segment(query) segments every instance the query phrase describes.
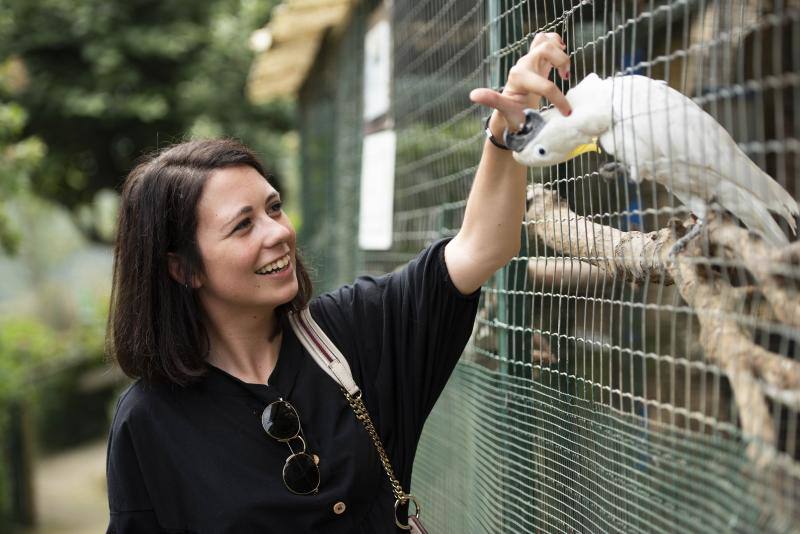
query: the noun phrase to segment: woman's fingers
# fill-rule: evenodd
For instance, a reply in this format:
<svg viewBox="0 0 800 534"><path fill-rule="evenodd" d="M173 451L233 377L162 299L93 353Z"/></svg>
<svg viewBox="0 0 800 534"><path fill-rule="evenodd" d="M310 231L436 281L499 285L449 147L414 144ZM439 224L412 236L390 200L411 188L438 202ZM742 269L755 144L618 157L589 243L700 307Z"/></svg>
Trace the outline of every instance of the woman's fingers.
<svg viewBox="0 0 800 534"><path fill-rule="evenodd" d="M516 99L489 89L481 88L470 91L470 99L477 104L496 109L500 112L505 119L508 127L510 131L516 131L525 119L524 111L525 107L524 100Z"/></svg>
<svg viewBox="0 0 800 534"><path fill-rule="evenodd" d="M550 41L554 42L559 45L562 49L566 49L566 45L563 41L562 37L558 33L552 32L546 33L539 33L535 34L532 40L530 45L529 50L535 46L544 42Z"/></svg>
<svg viewBox="0 0 800 534"><path fill-rule="evenodd" d="M558 33L539 33L534 36L528 53L517 61L516 65L510 70L503 94L487 89L475 89L470 94L470 99L474 102L498 110L505 119L510 130L515 131L524 120L524 108L535 107L539 97L543 96L550 100L563 115L570 115L571 108L563 93L548 78L551 69L555 67L562 79L568 79L570 72L570 59L566 51L566 46Z"/></svg>
<svg viewBox="0 0 800 534"><path fill-rule="evenodd" d="M531 93L545 97L552 102L559 111L564 115L569 115L572 110L565 96L554 83L530 70L517 65L510 70L506 90L516 93Z"/></svg>
<svg viewBox="0 0 800 534"><path fill-rule="evenodd" d="M559 75L562 79L568 79L570 71L570 60L569 55L565 52L563 43L559 37L558 41L550 38L544 40L540 40L537 44L532 44L529 53L522 57L517 64L533 70L541 76L547 77L551 68L557 68Z"/></svg>

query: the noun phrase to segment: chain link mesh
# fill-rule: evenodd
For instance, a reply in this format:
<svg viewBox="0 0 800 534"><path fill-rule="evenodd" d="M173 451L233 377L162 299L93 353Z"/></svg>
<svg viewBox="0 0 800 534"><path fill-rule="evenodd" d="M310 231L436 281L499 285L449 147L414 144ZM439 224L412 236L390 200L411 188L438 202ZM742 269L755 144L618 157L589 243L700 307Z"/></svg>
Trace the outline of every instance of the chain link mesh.
<svg viewBox="0 0 800 534"><path fill-rule="evenodd" d="M723 309L704 307L698 295L651 277L634 284L602 266L615 252L603 249L581 255L571 232L595 223L619 230L648 232L680 227L690 213L667 188L647 180L637 184L620 175L607 179L599 171L610 157L594 154L529 174L529 182L556 192L561 204L521 224L521 252L482 289L481 307L470 344L425 428L415 464L412 489L425 508L425 521L433 532L796 532L800 523L799 385L796 381L800 317L778 310L780 294L796 307L800 268L797 261L744 239L726 254L707 237L686 265L739 304ZM570 82L555 81L565 91L592 71L603 77L639 74L666 81L711 114L728 131L741 149L796 199L800 190L800 8L797 3L762 0L596 1L420 0L393 3L393 116L398 137L395 188L394 243L390 252L356 252L361 130L362 43L369 5L358 7L350 28L321 57L322 70L308 81L302 101L305 191L312 196L304 213L305 244L317 272L318 289L330 289L362 272L387 272L400 265L433 240L457 233L483 142L480 119L487 112L470 103L467 93L475 87L499 87L536 32L555 31L564 36L573 66ZM771 275L759 277L759 263L768 263ZM575 223L564 222L560 209L568 209ZM748 249L762 250L762 259L747 257ZM753 357L730 356L740 350Z"/></svg>

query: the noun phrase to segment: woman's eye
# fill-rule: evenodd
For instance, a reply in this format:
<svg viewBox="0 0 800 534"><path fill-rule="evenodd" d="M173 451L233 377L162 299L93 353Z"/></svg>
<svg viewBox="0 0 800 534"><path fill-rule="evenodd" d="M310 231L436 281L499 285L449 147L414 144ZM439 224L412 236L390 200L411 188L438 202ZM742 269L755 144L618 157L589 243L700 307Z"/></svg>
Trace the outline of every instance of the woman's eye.
<svg viewBox="0 0 800 534"><path fill-rule="evenodd" d="M250 218L246 218L238 223L234 229L234 231L237 231L248 228L250 226L251 222Z"/></svg>
<svg viewBox="0 0 800 534"><path fill-rule="evenodd" d="M271 213L276 214L281 212L282 208L282 204L281 202L277 202L269 207L270 214Z"/></svg>

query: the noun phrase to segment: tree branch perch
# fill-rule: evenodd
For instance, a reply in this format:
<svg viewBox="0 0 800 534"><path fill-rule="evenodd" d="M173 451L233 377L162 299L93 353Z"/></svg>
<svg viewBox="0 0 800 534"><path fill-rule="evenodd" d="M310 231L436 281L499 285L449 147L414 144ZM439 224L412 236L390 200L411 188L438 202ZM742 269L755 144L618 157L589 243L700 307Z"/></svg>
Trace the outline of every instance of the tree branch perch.
<svg viewBox="0 0 800 534"><path fill-rule="evenodd" d="M665 268L669 247L674 241L669 229L662 229L655 232L645 233L633 231L627 232L593 222L588 218L576 215L569 207L566 201L560 198L557 191L546 189L539 184L529 190L528 224L533 226L536 234L548 246L560 252L597 266L629 282L638 284L648 280L672 285L673 280Z"/></svg>
<svg viewBox="0 0 800 534"><path fill-rule="evenodd" d="M776 269L776 265L800 266L800 243L776 250L733 223L717 219L709 221L707 234L711 250L717 250L723 258L744 266L758 283L757 287L734 287L722 275L702 269L696 261L688 261L688 256L703 257L698 241L694 240L674 263L667 255L677 239L669 227L647 233L635 231L626 232L594 222L573 212L557 192L537 184L529 189L528 223L536 237L559 253L596 265L610 274L635 284L647 281L674 284L686 303L694 309L701 327L700 342L709 361L716 362L726 374L733 390L742 428L746 434L773 445L777 439L766 399L767 395L785 404L800 406L800 363L772 352L753 342L751 334L735 318L742 313L744 300L757 291L765 295L770 310L759 309L758 314L770 316L789 326L800 326L800 302L795 288L786 286L786 273ZM533 273L536 266L528 266Z"/></svg>

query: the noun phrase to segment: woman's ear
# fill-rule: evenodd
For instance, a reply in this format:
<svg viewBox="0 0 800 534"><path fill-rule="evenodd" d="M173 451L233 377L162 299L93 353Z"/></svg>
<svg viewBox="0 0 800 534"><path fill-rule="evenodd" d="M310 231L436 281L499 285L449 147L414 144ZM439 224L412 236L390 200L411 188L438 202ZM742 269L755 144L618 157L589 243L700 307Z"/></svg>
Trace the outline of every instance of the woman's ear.
<svg viewBox="0 0 800 534"><path fill-rule="evenodd" d="M170 277L181 285L197 289L200 285L198 277L192 275L191 280L187 279L184 266L184 263L182 259L178 254L172 253L167 253L168 268Z"/></svg>

